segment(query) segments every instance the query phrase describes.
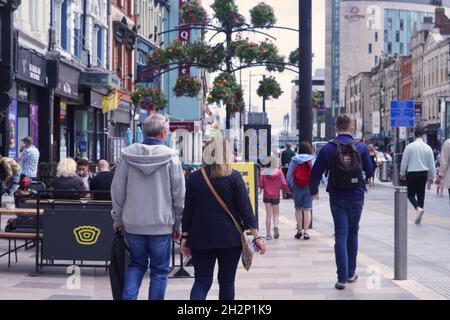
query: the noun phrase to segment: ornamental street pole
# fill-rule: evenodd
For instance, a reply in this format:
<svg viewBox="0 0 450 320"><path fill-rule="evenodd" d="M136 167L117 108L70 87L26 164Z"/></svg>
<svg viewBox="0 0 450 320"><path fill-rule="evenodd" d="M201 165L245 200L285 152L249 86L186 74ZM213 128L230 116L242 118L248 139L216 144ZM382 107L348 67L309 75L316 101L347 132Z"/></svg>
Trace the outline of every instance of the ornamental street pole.
<svg viewBox="0 0 450 320"><path fill-rule="evenodd" d="M312 72L312 0L299 0L299 71L299 84L298 115L299 143L306 141L312 143Z"/></svg>

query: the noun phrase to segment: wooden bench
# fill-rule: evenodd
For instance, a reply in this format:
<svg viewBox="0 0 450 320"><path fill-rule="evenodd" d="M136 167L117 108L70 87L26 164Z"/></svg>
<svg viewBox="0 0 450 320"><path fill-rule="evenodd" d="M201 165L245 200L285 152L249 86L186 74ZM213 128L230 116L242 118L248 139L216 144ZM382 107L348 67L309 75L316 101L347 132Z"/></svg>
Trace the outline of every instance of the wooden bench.
<svg viewBox="0 0 450 320"><path fill-rule="evenodd" d="M10 268L11 262L11 254L13 251L15 255L15 259L16 263L18 262L18 258L17 253L18 250L24 247L26 248L30 242L32 242L36 241L37 237L36 238L36 233L29 233L7 232L0 232L0 239L7 239L8 241L8 251L0 255L0 257L2 257L6 255L8 255L8 268ZM24 244L18 247L17 244L17 240L24 240L25 242ZM39 234L39 239L37 240L42 240L42 233ZM12 240L14 243L14 247L12 250L11 245Z"/></svg>

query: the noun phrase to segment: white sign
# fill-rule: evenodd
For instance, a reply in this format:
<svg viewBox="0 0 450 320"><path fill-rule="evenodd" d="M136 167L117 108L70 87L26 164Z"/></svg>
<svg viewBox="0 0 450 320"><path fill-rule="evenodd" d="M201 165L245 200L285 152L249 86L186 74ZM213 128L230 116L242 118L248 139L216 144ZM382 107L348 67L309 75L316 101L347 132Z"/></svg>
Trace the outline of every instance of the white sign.
<svg viewBox="0 0 450 320"><path fill-rule="evenodd" d="M399 138L400 140L404 140L408 138L407 135L407 128L405 127L400 127L399 130Z"/></svg>
<svg viewBox="0 0 450 320"><path fill-rule="evenodd" d="M314 123L313 126L313 137L317 137L318 135L318 128L317 123Z"/></svg>
<svg viewBox="0 0 450 320"><path fill-rule="evenodd" d="M372 118L373 134L380 134L381 129L380 126L380 112L378 111L374 111L372 114Z"/></svg>
<svg viewBox="0 0 450 320"><path fill-rule="evenodd" d="M356 121L357 130L356 133L356 137L357 139L361 139L363 137L362 134L362 119L360 118L359 117Z"/></svg>
<svg viewBox="0 0 450 320"><path fill-rule="evenodd" d="M320 133L320 138L325 139L326 135L326 125L325 123L321 123L321 127L320 131L321 135Z"/></svg>

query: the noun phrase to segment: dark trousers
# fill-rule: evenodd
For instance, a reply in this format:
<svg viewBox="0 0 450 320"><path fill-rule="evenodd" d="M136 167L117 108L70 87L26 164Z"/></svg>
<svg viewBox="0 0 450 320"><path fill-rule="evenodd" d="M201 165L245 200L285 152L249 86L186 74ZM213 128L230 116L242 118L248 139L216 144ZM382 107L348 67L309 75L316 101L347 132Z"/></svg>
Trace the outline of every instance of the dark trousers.
<svg viewBox="0 0 450 320"><path fill-rule="evenodd" d="M414 207L416 209L419 207L423 209L424 207L425 195L428 178L428 171L423 171L419 172L413 172L407 173L407 182L408 198L411 203Z"/></svg>
<svg viewBox="0 0 450 320"><path fill-rule="evenodd" d="M219 300L234 300L235 294L235 289L234 285L237 267L240 259L242 247L237 247L220 249L198 250L191 249L192 260L193 262L195 274L195 280L190 297L191 300L205 300L212 284L215 264L217 259L218 263Z"/></svg>

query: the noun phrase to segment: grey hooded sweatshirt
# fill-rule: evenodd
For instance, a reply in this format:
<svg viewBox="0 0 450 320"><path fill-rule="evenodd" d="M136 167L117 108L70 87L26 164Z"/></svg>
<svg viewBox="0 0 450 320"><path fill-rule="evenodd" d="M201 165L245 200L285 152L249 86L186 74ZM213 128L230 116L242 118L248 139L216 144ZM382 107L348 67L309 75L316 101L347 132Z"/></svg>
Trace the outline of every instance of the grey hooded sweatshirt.
<svg viewBox="0 0 450 320"><path fill-rule="evenodd" d="M144 235L159 235L170 234L175 230L180 230L182 215L184 207L185 187L185 180L180 161L176 152L164 145L154 145L134 144L122 150L122 157L116 169L111 189L112 202L113 206L112 215L115 227L123 225L128 233Z"/></svg>

